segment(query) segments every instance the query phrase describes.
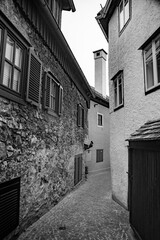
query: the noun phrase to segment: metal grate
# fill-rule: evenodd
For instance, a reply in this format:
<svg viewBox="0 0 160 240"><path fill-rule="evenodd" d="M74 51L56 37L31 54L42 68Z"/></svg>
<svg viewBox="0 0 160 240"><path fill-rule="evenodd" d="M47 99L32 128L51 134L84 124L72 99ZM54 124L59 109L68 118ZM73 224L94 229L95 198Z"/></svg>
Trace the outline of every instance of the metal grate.
<svg viewBox="0 0 160 240"><path fill-rule="evenodd" d="M20 178L16 178L16 179L11 180L0 184L0 239L2 239L15 229L18 226L19 222L19 209L20 189Z"/></svg>

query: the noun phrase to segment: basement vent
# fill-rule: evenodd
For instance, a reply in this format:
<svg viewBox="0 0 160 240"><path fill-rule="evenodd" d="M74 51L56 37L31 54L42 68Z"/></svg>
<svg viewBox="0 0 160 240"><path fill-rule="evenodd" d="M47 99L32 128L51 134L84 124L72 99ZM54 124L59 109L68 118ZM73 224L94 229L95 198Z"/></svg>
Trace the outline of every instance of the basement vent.
<svg viewBox="0 0 160 240"><path fill-rule="evenodd" d="M11 180L0 184L0 239L2 239L10 233L18 226L19 222L19 209L20 189L20 178L16 178L16 179Z"/></svg>

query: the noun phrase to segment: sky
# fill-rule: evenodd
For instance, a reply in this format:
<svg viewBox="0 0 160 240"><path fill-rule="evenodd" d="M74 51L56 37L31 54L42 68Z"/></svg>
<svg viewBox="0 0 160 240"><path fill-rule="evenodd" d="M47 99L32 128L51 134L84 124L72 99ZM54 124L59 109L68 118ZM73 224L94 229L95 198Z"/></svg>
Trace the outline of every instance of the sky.
<svg viewBox="0 0 160 240"><path fill-rule="evenodd" d="M94 87L94 59L93 52L100 49L104 49L108 53L108 46L107 41L95 18L97 14L101 9L101 4L104 8L106 0L74 0L75 8L76 8L76 12L67 11L63 11L62 20L62 31L70 47L86 78L90 85ZM106 92L108 96L108 83Z"/></svg>

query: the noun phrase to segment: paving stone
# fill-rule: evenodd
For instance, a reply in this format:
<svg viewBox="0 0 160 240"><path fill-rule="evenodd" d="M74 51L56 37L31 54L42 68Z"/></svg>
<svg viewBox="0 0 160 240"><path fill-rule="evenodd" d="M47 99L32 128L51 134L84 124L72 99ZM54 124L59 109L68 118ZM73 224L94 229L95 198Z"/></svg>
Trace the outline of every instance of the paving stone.
<svg viewBox="0 0 160 240"><path fill-rule="evenodd" d="M105 172L97 175L92 175L88 177L88 180L68 195L60 202L47 213L31 226L17 239L19 240L129 240L133 239L130 229L128 218L128 212L123 208L111 199L111 188L110 171Z"/></svg>

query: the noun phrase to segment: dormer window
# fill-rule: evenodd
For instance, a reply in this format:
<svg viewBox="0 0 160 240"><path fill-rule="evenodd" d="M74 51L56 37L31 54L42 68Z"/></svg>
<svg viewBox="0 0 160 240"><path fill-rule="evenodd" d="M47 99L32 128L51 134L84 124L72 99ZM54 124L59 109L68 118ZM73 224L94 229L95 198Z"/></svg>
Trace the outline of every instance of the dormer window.
<svg viewBox="0 0 160 240"><path fill-rule="evenodd" d="M120 4L119 5L119 31L121 32L124 27L125 27L128 22L130 18L130 0L121 0Z"/></svg>

